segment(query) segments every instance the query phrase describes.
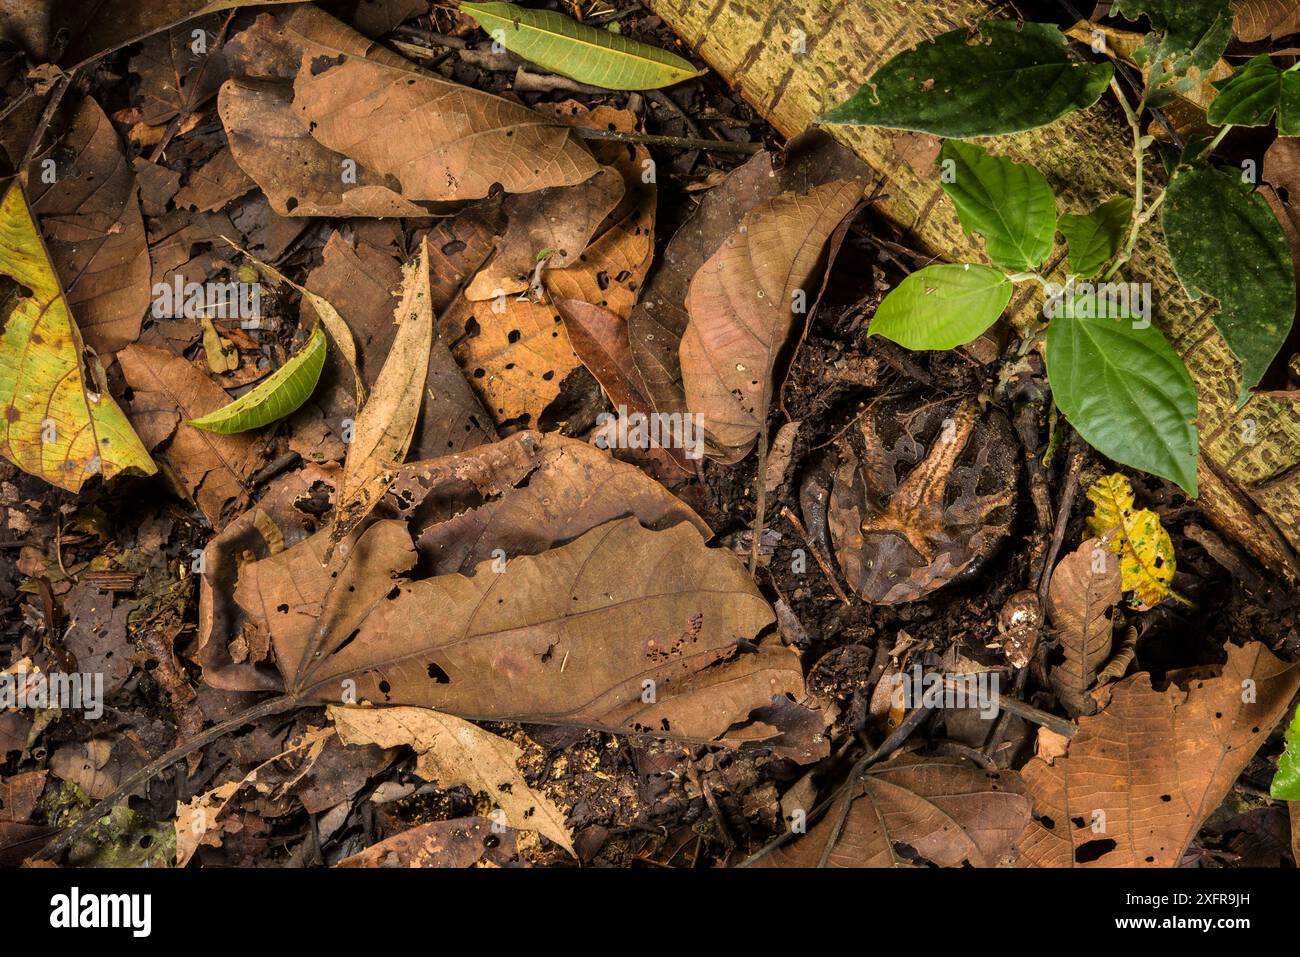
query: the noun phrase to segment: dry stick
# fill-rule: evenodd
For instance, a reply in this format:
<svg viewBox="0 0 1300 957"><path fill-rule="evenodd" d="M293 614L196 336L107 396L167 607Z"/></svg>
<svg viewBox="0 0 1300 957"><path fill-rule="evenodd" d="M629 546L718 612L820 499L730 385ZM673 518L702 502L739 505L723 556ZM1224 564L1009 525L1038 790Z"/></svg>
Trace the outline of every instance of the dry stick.
<svg viewBox="0 0 1300 957"><path fill-rule="evenodd" d="M843 603L847 606L852 603L840 586L833 571L830 567L826 559L812 541L807 531L796 515L789 507L785 506L782 510L782 514L794 527L802 537L829 581L832 588Z"/></svg>
<svg viewBox="0 0 1300 957"><path fill-rule="evenodd" d="M841 800L848 788L854 785L871 765L886 757L899 748L931 713L931 709L922 706L912 710L878 748L857 761L844 782L825 801L813 808L808 816L810 820L815 819L838 802L837 817L829 839L818 866L823 866L830 852L837 842L852 800ZM740 863L739 867L748 867L794 840L798 835L794 832L788 831Z"/></svg>
<svg viewBox="0 0 1300 957"><path fill-rule="evenodd" d="M1077 432L1071 435L1065 488L1060 498L1052 541L1039 576L1038 591L1040 606L1046 607L1047 596L1052 570L1062 547L1079 485L1080 474L1085 453L1084 446Z"/></svg>
<svg viewBox="0 0 1300 957"><path fill-rule="evenodd" d="M754 154L762 151L765 147L760 143L744 143L721 140L651 134L623 133L613 131L564 126L582 139L607 140L629 143L665 146L686 149L694 149L747 154Z"/></svg>
<svg viewBox="0 0 1300 957"><path fill-rule="evenodd" d="M752 529L752 538L749 571L752 578L756 575L761 546L761 541L765 518L767 482L766 475L766 465L768 450L768 416L764 414L760 430L756 482L758 486L757 493L756 513Z"/></svg>
<svg viewBox="0 0 1300 957"><path fill-rule="evenodd" d="M263 701L210 728L195 738L174 748L132 774L113 791L84 814L77 823L64 830L36 854L33 859L54 859L96 822L100 820L136 788L177 761L244 725L263 717L279 714L300 706L301 702L292 695L283 695Z"/></svg>

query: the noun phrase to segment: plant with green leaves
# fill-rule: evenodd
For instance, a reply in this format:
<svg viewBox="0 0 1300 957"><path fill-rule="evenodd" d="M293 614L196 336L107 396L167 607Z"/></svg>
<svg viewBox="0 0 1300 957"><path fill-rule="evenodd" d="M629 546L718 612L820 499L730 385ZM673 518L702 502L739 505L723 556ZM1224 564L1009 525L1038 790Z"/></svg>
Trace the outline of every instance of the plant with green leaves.
<svg viewBox="0 0 1300 957"><path fill-rule="evenodd" d="M1150 286L1121 282L1143 232L1159 213L1175 270L1189 298L1213 297L1220 305L1212 321L1241 365L1240 406L1248 400L1287 338L1296 312L1295 274L1286 236L1267 202L1254 189L1253 167L1223 168L1210 161L1213 151L1232 127L1276 123L1280 135L1300 135L1300 71L1278 67L1266 55L1254 58L1221 82L1207 118L1221 129L1211 141L1191 143L1167 161L1168 186L1153 189L1148 164L1152 138L1142 133L1141 118L1148 108L1157 108L1220 58L1231 36L1231 0L1120 0L1113 12L1134 19L1145 16L1154 28L1136 57L1147 78L1134 105L1116 81L1114 64L1074 52L1056 25L992 21L951 32L903 52L884 65L851 99L819 118L823 124L870 125L946 136L937 161L941 183L967 233L982 236L989 264L932 264L908 276L882 301L869 331L914 350L952 349L978 338L1001 317L1019 283L1039 283L1045 292L1044 318L1026 331L1026 351L1042 341L1054 402L1084 440L1117 462L1172 480L1197 495L1197 395L1183 361L1151 320ZM1111 197L1092 210L1059 215L1053 188L1037 170L963 141L1034 129L1096 104L1109 87L1123 108L1133 135L1133 195ZM1067 245L1064 263L1045 276L1059 232Z"/></svg>

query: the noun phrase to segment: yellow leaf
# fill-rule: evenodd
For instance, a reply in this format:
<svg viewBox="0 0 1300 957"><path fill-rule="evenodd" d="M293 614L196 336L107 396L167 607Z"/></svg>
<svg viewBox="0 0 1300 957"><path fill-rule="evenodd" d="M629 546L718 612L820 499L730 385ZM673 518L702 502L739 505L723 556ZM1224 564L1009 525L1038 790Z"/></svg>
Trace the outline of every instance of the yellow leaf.
<svg viewBox="0 0 1300 957"><path fill-rule="evenodd" d="M0 201L0 274L19 284L17 290L4 295L0 315L0 452L19 468L75 493L92 475L101 474L107 479L129 470L152 475L157 467L102 382L88 381L87 353L19 184L12 183Z"/></svg>
<svg viewBox="0 0 1300 957"><path fill-rule="evenodd" d="M1099 479L1087 490L1087 496L1094 506L1094 513L1088 520L1089 534L1106 540L1110 550L1119 555L1123 591L1132 592L1142 608L1154 607L1166 597L1177 597L1169 587L1176 565L1172 542L1156 514L1149 510L1135 510L1132 488L1127 478L1120 474L1110 474Z"/></svg>

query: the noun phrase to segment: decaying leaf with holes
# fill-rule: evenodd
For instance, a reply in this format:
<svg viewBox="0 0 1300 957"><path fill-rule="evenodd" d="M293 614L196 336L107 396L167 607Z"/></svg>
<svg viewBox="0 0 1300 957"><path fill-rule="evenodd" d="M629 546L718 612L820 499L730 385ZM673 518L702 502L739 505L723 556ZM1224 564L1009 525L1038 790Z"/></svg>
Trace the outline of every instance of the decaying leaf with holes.
<svg viewBox="0 0 1300 957"><path fill-rule="evenodd" d="M1059 562L1052 573L1048 596L1048 611L1065 658L1051 670L1052 686L1071 715L1090 714L1096 712L1096 703L1086 692L1092 687L1098 670L1105 664L1111 653L1113 625L1110 615L1122 594L1119 562L1115 554L1104 547L1099 539L1089 538L1075 551Z"/></svg>
<svg viewBox="0 0 1300 957"><path fill-rule="evenodd" d="M988 771L960 758L919 758L906 756L866 770L859 781L850 783L809 832L755 862L763 867L898 867L936 865L942 867L993 867L1012 858L1014 839L1030 821L1030 803L1018 775L1012 771Z"/></svg>
<svg viewBox="0 0 1300 957"><path fill-rule="evenodd" d="M876 401L863 413L838 446L839 464L833 477L827 522L840 566L851 587L866 600L883 605L914 601L950 582L978 571L1009 531L1020 465L1014 437L1005 416L993 408L981 414L975 400L943 401L907 398Z"/></svg>
<svg viewBox="0 0 1300 957"><path fill-rule="evenodd" d="M458 717L423 708L404 707L370 708L331 706L328 711L344 744L375 744L385 748L409 745L417 752L415 774L446 789L464 784L473 792L483 792L505 815L504 824L519 830L535 830L576 857L564 811L543 793L530 787L518 767L524 752L515 744Z"/></svg>
<svg viewBox="0 0 1300 957"><path fill-rule="evenodd" d="M569 265L550 264L540 272L540 283L523 294L509 294L478 301L464 295L440 317L440 332L445 341L457 343L452 352L481 400L498 422L517 421L534 427L559 392L563 380L580 364L595 361L589 348L585 358L575 349L556 301L575 298L605 308L624 324L631 312L653 258L656 186L642 181L649 155L643 145L632 149L618 142L597 145L597 160L621 174L621 199L603 219L594 238L574 255ZM574 102L540 106L539 112L563 125L632 131L636 118L628 112L602 107L589 111ZM491 263L474 283L497 288L492 281L479 281L493 271ZM558 190L557 196L587 188L585 184L570 190ZM516 227L511 223L506 230L506 243Z"/></svg>
<svg viewBox="0 0 1300 957"><path fill-rule="evenodd" d="M804 194L784 193L748 212L737 229L692 277L686 304L689 317L679 353L687 408L704 416L707 455L722 462L734 465L750 453L762 430L771 399L776 361L799 316L810 310L817 294L812 286L828 239L861 199L861 185L855 182L833 181Z"/></svg>
<svg viewBox="0 0 1300 957"><path fill-rule="evenodd" d="M458 201L485 198L498 183L510 194L581 183L597 173L599 165L575 135L520 104L413 68L358 55L321 55L308 46L294 82L293 103L302 124L322 145L354 160L358 166L392 179L407 200Z"/></svg>
<svg viewBox="0 0 1300 957"><path fill-rule="evenodd" d="M1035 757L1020 772L1034 803L1035 817L1019 839L1022 863L1042 867L1176 867L1205 819L1218 807L1231 786L1283 716L1300 685L1300 670L1278 659L1260 642L1241 647L1228 645L1228 660L1218 677L1155 691L1148 674L1139 673L1114 684L1109 705L1098 715L1081 718L1067 755L1049 764Z"/></svg>
<svg viewBox="0 0 1300 957"><path fill-rule="evenodd" d="M1108 547L1119 556L1124 591L1133 593L1135 609L1144 610L1153 607L1173 594L1169 586L1175 571L1175 556L1170 536L1161 524L1158 516L1151 510L1135 510L1132 486L1126 477L1117 473L1099 478L1087 491L1087 496L1094 506L1093 515L1088 518L1089 533L1094 536L1107 539Z"/></svg>
<svg viewBox="0 0 1300 957"><path fill-rule="evenodd" d="M465 291L467 298L477 301L528 291L543 268L562 268L574 265L606 218L618 205L624 194L624 182L613 167L602 166L593 177L575 186L556 187L508 197L503 205L509 221L495 257L474 278Z"/></svg>
<svg viewBox="0 0 1300 957"><path fill-rule="evenodd" d="M157 469L126 417L108 394L107 384L94 381L86 370L97 368L89 359L21 188L14 182L0 201L0 274L13 282L0 291L0 442L0 452L21 469L74 493L94 474L109 479L127 470L152 475Z"/></svg>

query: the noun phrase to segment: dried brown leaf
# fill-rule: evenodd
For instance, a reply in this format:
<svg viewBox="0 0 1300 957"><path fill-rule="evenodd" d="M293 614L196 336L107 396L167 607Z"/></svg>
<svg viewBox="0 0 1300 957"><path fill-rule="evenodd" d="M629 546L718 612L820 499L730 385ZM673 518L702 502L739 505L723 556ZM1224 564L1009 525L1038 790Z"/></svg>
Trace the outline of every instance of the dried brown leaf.
<svg viewBox="0 0 1300 957"><path fill-rule="evenodd" d="M1048 613L1060 642L1064 660L1052 669L1052 684L1072 714L1092 712L1085 694L1094 682L1097 672L1106 662L1111 653L1113 625L1110 614L1122 595L1122 582L1117 555L1102 545L1099 539L1089 538L1075 551L1059 562L1052 574L1048 596Z"/></svg>
<svg viewBox="0 0 1300 957"><path fill-rule="evenodd" d="M680 359L687 408L704 416L708 455L728 464L738 462L749 453L763 428L774 387L773 378L777 357L793 328L800 295L805 312L816 295L811 287L827 240L861 198L861 185L854 182L831 182L803 195L786 192L748 212L737 230L693 277L687 299L689 321L681 342Z"/></svg>
<svg viewBox="0 0 1300 957"><path fill-rule="evenodd" d="M184 494L193 499L215 529L222 527L227 508L247 500L247 482L258 467L267 438L249 433L222 435L191 427L187 423L229 403L229 395L183 358L151 346L133 344L118 355L124 376L134 392L128 404L128 416L146 447L153 451L167 443L161 454Z"/></svg>
<svg viewBox="0 0 1300 957"><path fill-rule="evenodd" d="M1015 771L986 771L965 759L905 757L868 769L858 781L849 785L808 833L758 860L764 867L900 867L929 862L942 867L993 867L1010 857L1016 837L1030 820L1030 802Z"/></svg>
<svg viewBox="0 0 1300 957"><path fill-rule="evenodd" d="M464 785L474 792L483 792L505 815L504 824L518 830L535 830L573 855L572 835L567 824L565 812L546 795L530 787L518 767L524 752L517 745L452 715L422 708L398 707L380 709L331 706L328 711L344 744L374 744L386 748L409 745L417 752L415 774L444 788Z"/></svg>
<svg viewBox="0 0 1300 957"><path fill-rule="evenodd" d="M1240 647L1230 645L1221 676L1156 692L1147 674L1137 674L1114 685L1109 706L1098 715L1081 718L1067 755L1050 766L1035 757L1020 771L1034 803L1036 817L1019 840L1024 863L1045 867L1176 867L1194 836L1283 716L1300 684L1300 670L1277 659L1259 642Z"/></svg>

